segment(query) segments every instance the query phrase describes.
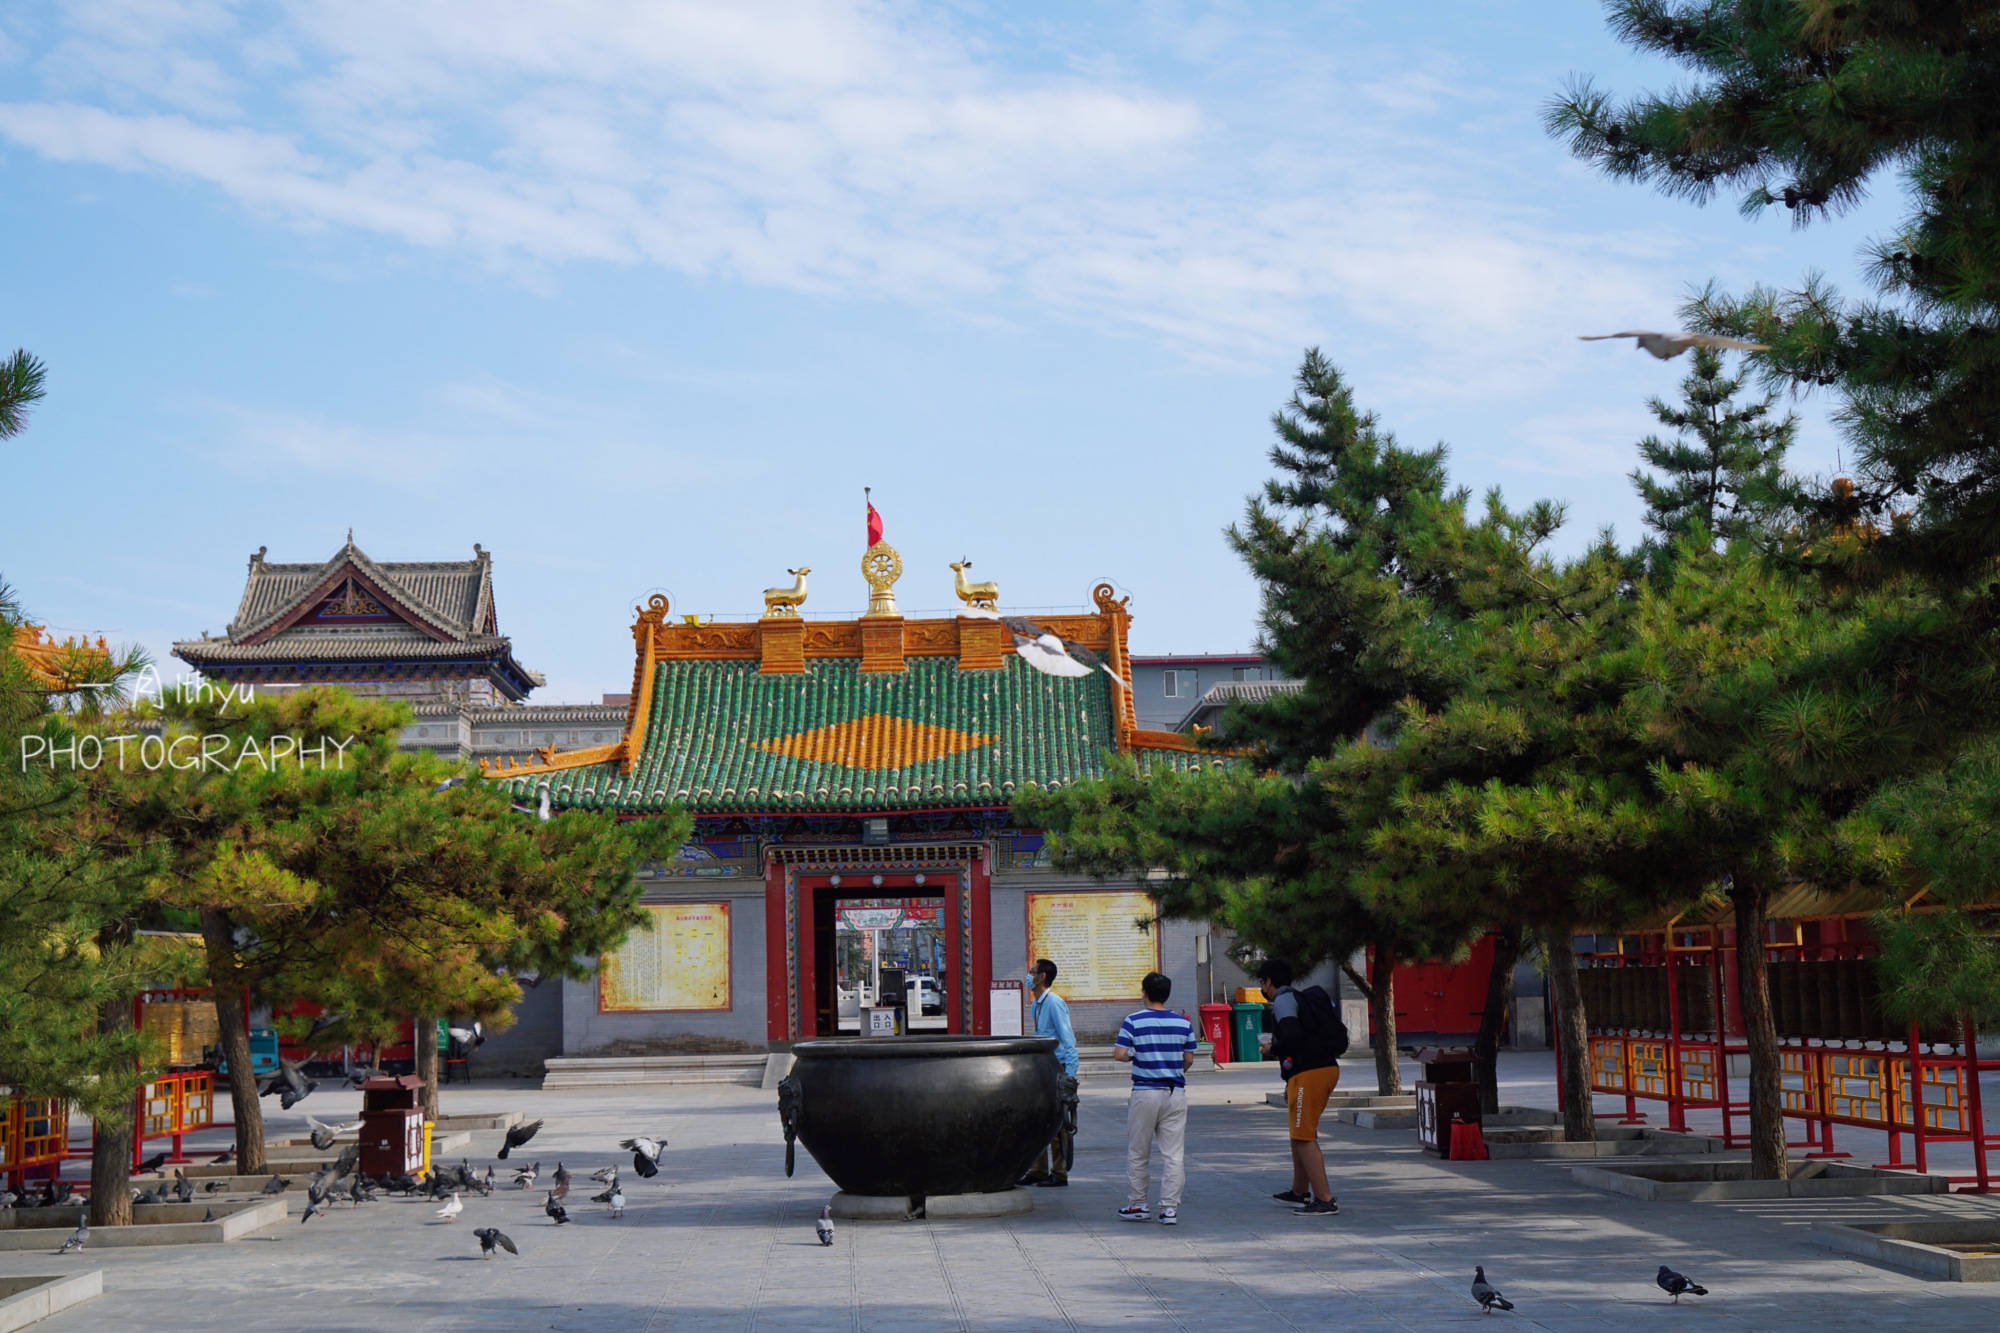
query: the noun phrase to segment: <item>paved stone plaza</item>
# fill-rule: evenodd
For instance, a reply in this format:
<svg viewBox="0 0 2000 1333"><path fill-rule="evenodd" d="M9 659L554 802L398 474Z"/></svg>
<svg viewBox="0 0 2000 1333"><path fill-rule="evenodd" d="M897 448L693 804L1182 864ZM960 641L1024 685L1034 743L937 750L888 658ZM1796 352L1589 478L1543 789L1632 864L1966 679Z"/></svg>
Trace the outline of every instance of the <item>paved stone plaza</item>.
<svg viewBox="0 0 2000 1333"><path fill-rule="evenodd" d="M94 1250L82 1256L0 1253L0 1277L101 1267L105 1295L35 1326L49 1332L91 1329L909 1329L972 1328L1419 1329L1484 1318L1465 1291L1476 1262L1519 1308L1506 1318L1540 1328L1978 1328L2000 1324L2000 1289L1929 1281L1846 1258L1814 1242L1810 1220L2000 1214L2000 1201L1964 1195L1750 1204L1643 1203L1575 1186L1561 1164L1530 1161L1445 1163L1419 1153L1412 1133L1330 1126L1323 1135L1343 1212L1330 1220L1297 1219L1267 1196L1286 1182L1283 1118L1263 1100L1278 1084L1269 1072L1197 1073L1191 1098L1188 1192L1179 1228L1120 1221L1125 1087L1114 1077L1085 1080L1077 1165L1068 1190L1037 1191L1034 1215L987 1223L843 1224L831 1251L817 1245L810 1222L832 1188L802 1151L797 1177L786 1180L773 1093L720 1085L545 1093L524 1082L448 1088L446 1111L521 1110L548 1123L524 1154L550 1172L559 1158L579 1175L618 1159L618 1138L663 1130L672 1141L659 1179L628 1182L628 1216L615 1222L579 1188L570 1200L575 1224L557 1229L541 1213L541 1192L468 1199L458 1222L434 1222L431 1203L389 1199L300 1226L301 1193L286 1223L230 1245ZM1521 1054L1503 1064L1507 1101L1547 1102L1548 1056ZM290 1115L272 1115L272 1135L356 1110L357 1094L321 1091ZM1662 1261L1693 1275L1714 1293L1676 1310L1651 1282ZM472 1229L492 1225L507 1231L523 1253L482 1261ZM491 1160L498 1132L474 1136L474 1165Z"/></svg>

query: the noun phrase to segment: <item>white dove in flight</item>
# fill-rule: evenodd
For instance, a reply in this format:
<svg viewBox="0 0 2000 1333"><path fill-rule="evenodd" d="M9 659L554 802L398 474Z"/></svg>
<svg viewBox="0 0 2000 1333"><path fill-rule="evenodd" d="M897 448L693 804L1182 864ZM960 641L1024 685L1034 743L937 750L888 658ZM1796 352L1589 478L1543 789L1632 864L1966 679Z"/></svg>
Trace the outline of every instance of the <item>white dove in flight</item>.
<svg viewBox="0 0 2000 1333"><path fill-rule="evenodd" d="M1623 331L1607 335L1580 335L1579 340L1603 340L1621 338L1635 338L1638 347L1663 360L1678 356L1695 346L1769 352L1770 346L1729 337L1716 335L1680 333L1669 334L1651 331Z"/></svg>

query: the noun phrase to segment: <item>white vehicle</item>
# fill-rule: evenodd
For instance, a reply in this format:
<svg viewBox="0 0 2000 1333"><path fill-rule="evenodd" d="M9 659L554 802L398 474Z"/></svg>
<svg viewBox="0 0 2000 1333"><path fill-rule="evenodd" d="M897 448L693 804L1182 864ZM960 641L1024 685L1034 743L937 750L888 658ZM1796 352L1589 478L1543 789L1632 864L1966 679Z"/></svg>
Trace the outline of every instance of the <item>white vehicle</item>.
<svg viewBox="0 0 2000 1333"><path fill-rule="evenodd" d="M943 993L936 979L928 976L909 977L906 982L906 1006L911 1013L923 1016L940 1015L944 1013L945 1003Z"/></svg>

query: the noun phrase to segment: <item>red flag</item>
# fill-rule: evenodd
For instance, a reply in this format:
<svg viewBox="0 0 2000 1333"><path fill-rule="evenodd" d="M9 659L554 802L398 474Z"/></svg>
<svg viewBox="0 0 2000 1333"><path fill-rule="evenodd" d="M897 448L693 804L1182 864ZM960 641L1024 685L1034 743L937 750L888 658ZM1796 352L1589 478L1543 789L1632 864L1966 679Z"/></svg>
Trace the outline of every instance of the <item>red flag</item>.
<svg viewBox="0 0 2000 1333"><path fill-rule="evenodd" d="M871 502L867 506L867 532L868 546L871 548L882 541L884 531L882 518Z"/></svg>

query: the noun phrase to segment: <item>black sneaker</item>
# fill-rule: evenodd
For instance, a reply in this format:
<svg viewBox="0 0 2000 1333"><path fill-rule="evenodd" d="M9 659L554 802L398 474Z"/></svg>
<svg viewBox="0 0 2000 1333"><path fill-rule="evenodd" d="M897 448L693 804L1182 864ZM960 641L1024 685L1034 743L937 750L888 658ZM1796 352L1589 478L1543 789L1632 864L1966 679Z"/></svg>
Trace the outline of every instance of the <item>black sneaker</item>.
<svg viewBox="0 0 2000 1333"><path fill-rule="evenodd" d="M1068 1183L1066 1175L1064 1176L1051 1176L1040 1178L1031 1183L1043 1187L1066 1187Z"/></svg>
<svg viewBox="0 0 2000 1333"><path fill-rule="evenodd" d="M1037 1174L1024 1175L1017 1182L1018 1187L1029 1187L1043 1185L1048 1183L1049 1177Z"/></svg>
<svg viewBox="0 0 2000 1333"><path fill-rule="evenodd" d="M1310 1196L1287 1189L1287 1190L1275 1193L1271 1196L1274 1200L1284 1203L1294 1205L1303 1204L1310 1201Z"/></svg>
<svg viewBox="0 0 2000 1333"><path fill-rule="evenodd" d="M1315 1200L1310 1200L1302 1206L1293 1210L1294 1215L1303 1216L1328 1216L1337 1214L1339 1210L1337 1204L1334 1200L1321 1201Z"/></svg>

